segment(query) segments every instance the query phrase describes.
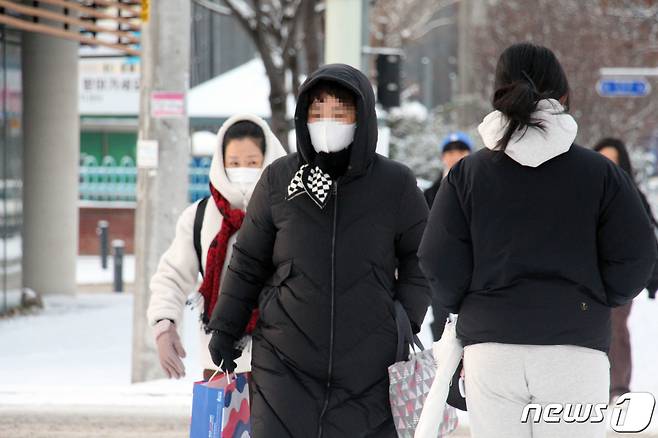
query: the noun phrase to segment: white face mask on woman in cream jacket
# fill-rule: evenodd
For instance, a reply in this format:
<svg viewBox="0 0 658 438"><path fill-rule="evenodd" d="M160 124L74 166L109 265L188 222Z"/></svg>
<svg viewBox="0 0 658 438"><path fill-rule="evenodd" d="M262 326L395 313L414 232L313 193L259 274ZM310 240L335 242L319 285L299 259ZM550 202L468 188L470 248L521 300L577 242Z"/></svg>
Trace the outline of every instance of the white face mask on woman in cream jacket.
<svg viewBox="0 0 658 438"><path fill-rule="evenodd" d="M184 353L177 330L181 323L185 304L189 294L197 290L200 271L193 240L194 220L198 203L194 203L184 210L179 218L173 242L161 258L156 272L150 280L151 299L147 312L148 323L153 327L162 367L170 377L181 377L184 373L184 368L180 357L184 357ZM227 120L218 132L215 152L211 164L209 177L212 184L230 203L231 207L245 210L257 181L264 168L276 159L285 155L285 151L265 121L255 115L234 115ZM224 136L228 128L237 122L245 120L250 121L261 127L265 135L265 149L263 167L258 169L249 168L247 172L240 170L225 168L222 143ZM222 216L212 200L207 203L201 231L201 246L202 264L205 269L206 257L209 246L221 227ZM201 367L207 369L216 369L209 355L207 346L210 338L200 327L200 343L199 348ZM222 278L229 262L236 236L230 238L222 274ZM250 365L250 357L244 353L238 362L239 371L247 370Z"/></svg>

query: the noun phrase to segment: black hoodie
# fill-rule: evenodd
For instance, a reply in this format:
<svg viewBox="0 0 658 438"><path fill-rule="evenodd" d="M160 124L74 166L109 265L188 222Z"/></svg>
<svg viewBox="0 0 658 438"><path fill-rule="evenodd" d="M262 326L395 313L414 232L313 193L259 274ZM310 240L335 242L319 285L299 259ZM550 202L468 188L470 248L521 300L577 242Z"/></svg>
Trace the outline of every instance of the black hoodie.
<svg viewBox="0 0 658 438"><path fill-rule="evenodd" d="M419 268L416 254L429 211L411 171L403 165L376 154L377 127L372 86L361 72L344 64L325 65L307 78L300 90L295 117L298 153L277 160L264 171L249 204L210 324L210 328L239 337L243 332L253 308L259 307L260 319L253 335L252 367L254 392L251 415L254 438L277 437L396 437L388 397L389 383L386 368L395 361L397 342L394 299L402 303L417 332L430 302L428 285ZM307 127L308 91L318 80L338 82L356 94L357 125L346 171L332 185L327 203L322 209L305 193L288 200L288 188L299 167L305 164L315 167L317 154L313 148Z"/></svg>

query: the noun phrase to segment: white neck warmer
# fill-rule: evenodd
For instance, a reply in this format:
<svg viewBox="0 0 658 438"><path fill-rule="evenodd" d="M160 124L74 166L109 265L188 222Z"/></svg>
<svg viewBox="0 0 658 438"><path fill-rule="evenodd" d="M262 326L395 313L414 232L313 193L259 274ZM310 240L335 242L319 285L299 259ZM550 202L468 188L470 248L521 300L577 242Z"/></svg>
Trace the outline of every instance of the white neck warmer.
<svg viewBox="0 0 658 438"><path fill-rule="evenodd" d="M545 99L538 102L536 111L532 116L533 120L541 121L544 128L544 130L530 126L526 131L516 131L512 136L504 152L512 159L524 166L537 167L550 160L568 151L576 138L578 127L576 122L571 115L564 113L564 108L556 99ZM479 132L487 149L495 150L497 144L504 134L508 121L506 116L499 111L494 111L486 116L478 127Z"/></svg>

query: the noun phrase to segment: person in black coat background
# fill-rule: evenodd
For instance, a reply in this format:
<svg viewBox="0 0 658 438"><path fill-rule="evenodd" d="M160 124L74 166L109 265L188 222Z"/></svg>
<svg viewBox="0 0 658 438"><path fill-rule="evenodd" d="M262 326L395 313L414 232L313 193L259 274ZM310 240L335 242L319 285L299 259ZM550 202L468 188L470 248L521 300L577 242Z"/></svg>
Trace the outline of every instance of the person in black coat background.
<svg viewBox="0 0 658 438"><path fill-rule="evenodd" d="M443 164L443 170L441 174L431 186L423 192L425 198L430 208L431 208L435 197L440 187L441 183L452 167L460 160L471 153L473 149L473 145L472 141L468 135L462 132L454 132L444 138L441 145L441 157ZM432 295L432 305L433 320L430 326L434 341L438 341L441 337L443 332L448 314L448 312L441 308L438 302Z"/></svg>
<svg viewBox="0 0 658 438"><path fill-rule="evenodd" d="M632 373L631 341L628 326L628 319L631 311L632 300L626 304L612 309L611 314L611 341L609 354L611 366L610 399L615 400L618 396L630 391L630 384ZM621 140L614 138L603 138L593 148L619 166L633 178L634 173L627 148ZM657 263L647 285L649 297L654 299L658 288L658 265ZM658 225L645 196L638 188L638 192L654 228Z"/></svg>
<svg viewBox="0 0 658 438"><path fill-rule="evenodd" d="M418 265L417 251L429 211L412 173L406 166L376 154L377 126L373 88L362 72L344 64L330 64L311 74L300 88L295 116L298 153L279 159L266 168L252 196L209 326L215 331L209 347L215 363L231 370L236 354L234 343L241 337L253 309L257 307L261 315L253 334L251 423L254 438L293 438L397 437L390 407L387 367L395 362L397 343L394 300L400 301L417 333L430 303L429 287Z"/></svg>
<svg viewBox="0 0 658 438"><path fill-rule="evenodd" d="M441 151L441 158L443 165L443 170L441 174L431 186L423 192L423 193L430 209L435 197L438 192L441 183L450 170L458 161L473 152L473 142L467 134L458 131L450 134L444 138L440 147Z"/></svg>
<svg viewBox="0 0 658 438"><path fill-rule="evenodd" d="M575 120L564 110L568 104L569 88L565 73L555 55L546 48L527 43L510 46L501 54L496 70L493 103L495 111L486 116L478 128L486 148L463 159L452 168L435 199L419 251L420 265L441 305L450 312L459 313L456 332L464 347L465 384L472 437L520 437L603 438L606 432L605 423L521 423L520 418L527 403L607 403L609 379L610 308L630 302L645 286L655 265L657 253L652 227L634 184L629 175L600 154L573 144L578 129Z"/></svg>

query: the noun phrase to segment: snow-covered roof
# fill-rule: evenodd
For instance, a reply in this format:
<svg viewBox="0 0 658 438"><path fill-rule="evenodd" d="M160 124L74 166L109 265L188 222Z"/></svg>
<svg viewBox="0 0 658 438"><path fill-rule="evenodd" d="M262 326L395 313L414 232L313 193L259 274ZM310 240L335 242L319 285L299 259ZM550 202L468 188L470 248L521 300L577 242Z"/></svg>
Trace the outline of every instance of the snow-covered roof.
<svg viewBox="0 0 658 438"><path fill-rule="evenodd" d="M269 102L270 85L261 58L256 58L223 74L198 85L189 91L187 104L189 118L227 118L237 113L251 113L264 118L269 118L271 114ZM290 115L294 106L294 99L289 96L288 105L288 111Z"/></svg>
<svg viewBox="0 0 658 438"><path fill-rule="evenodd" d="M213 156L216 150L217 144L217 134L207 131L198 131L193 133L191 138L192 146L192 154L195 156Z"/></svg>

